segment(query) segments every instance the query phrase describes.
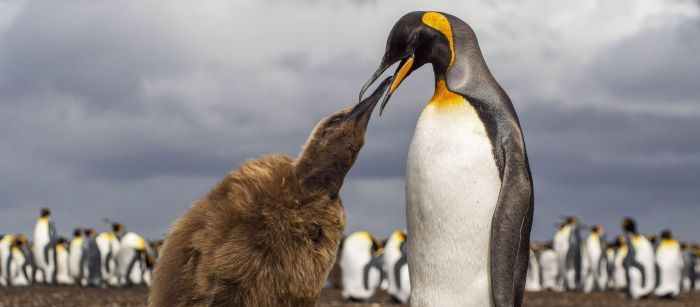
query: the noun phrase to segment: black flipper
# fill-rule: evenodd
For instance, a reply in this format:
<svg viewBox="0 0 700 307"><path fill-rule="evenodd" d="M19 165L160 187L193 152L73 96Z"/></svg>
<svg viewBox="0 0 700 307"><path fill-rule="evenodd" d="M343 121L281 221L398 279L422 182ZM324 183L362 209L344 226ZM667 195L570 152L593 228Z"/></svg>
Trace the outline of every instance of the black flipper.
<svg viewBox="0 0 700 307"><path fill-rule="evenodd" d="M522 302L529 255L530 232L532 223L534 206L534 199L530 173L527 165L527 158L524 152L517 152L517 148L525 148L522 139L515 140L512 136L507 138L501 150L504 154L504 164L501 188L498 201L492 221L490 244L490 258L491 286L494 304L496 306L520 306Z"/></svg>
<svg viewBox="0 0 700 307"><path fill-rule="evenodd" d="M398 289L402 289L401 284L401 270L403 266L407 264L407 246L406 244L407 240L404 240L399 247L402 253L401 257L398 259L394 265L393 270L394 275L397 286Z"/></svg>
<svg viewBox="0 0 700 307"><path fill-rule="evenodd" d="M130 261L127 267L127 269L125 273L126 285L128 286L132 286L132 283L130 277L130 273L134 266L137 260L139 260L140 252L136 251L134 255Z"/></svg>
<svg viewBox="0 0 700 307"><path fill-rule="evenodd" d="M105 270L108 274L109 273L111 272L110 265L110 261L112 257L112 252L111 243L109 249L109 250L106 256L105 257L105 262L103 265L105 266Z"/></svg>

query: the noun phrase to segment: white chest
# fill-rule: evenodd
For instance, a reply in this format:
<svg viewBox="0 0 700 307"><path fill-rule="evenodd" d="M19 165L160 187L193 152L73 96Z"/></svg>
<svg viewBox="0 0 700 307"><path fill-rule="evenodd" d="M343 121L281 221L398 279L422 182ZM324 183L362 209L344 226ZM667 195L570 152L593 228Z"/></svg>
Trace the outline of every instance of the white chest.
<svg viewBox="0 0 700 307"><path fill-rule="evenodd" d="M420 116L409 151L406 173L406 187L409 259L411 281L413 292L410 300L418 305L453 306L484 306L492 304L491 299L489 268L489 252L491 223L501 187L501 182L486 130L473 107L466 103L444 106L429 104Z"/></svg>

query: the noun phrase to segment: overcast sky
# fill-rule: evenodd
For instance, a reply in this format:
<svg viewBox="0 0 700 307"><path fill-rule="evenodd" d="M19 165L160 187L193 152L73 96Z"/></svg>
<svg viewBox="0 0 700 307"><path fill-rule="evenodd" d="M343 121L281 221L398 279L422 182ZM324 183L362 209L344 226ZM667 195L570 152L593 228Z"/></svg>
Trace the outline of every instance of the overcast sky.
<svg viewBox="0 0 700 307"><path fill-rule="evenodd" d="M107 229L100 219L107 216L152 239L163 235L172 221L243 160L267 153L285 153L295 156L318 120L337 109L356 103L359 88L379 64L391 25L405 13L416 10L440 10L460 17L474 27L489 68L511 98L521 120L535 183L534 240L550 239L559 215L577 215L587 224L600 223L616 235L620 218L633 215L644 233L671 227L682 240L700 241L700 33L700 1L642 0L454 1L450 4L416 1L280 1L82 1L28 1L0 0L0 233L30 233L41 206L52 208L59 231L66 235L77 226ZM375 114L368 129L366 144L341 193L347 212L348 232L366 228L380 238L405 225L403 177L408 146L419 113L433 92L432 70L426 67L414 73L396 92L382 117Z"/></svg>

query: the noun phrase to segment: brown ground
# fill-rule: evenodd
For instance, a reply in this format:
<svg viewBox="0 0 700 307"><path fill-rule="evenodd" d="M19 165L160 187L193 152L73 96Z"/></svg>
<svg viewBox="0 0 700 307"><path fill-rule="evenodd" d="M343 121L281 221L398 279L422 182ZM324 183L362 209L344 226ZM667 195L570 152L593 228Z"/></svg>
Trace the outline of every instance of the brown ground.
<svg viewBox="0 0 700 307"><path fill-rule="evenodd" d="M145 306L149 289L142 287L128 289L110 288L103 289L95 288L62 287L52 288L39 286L32 288L0 288L0 306L124 306ZM588 294L567 292L561 293L543 292L539 293L527 293L524 302L524 306L590 306L594 307L615 306L647 306L651 307L662 306L666 307L687 306L700 306L700 292L690 293L684 293L678 298L671 300L650 299L635 301L621 299L616 293L610 292ZM398 304L392 304L389 296L383 292L374 296L371 303L363 304L352 304L344 302L341 298L339 290L327 289L322 293L318 306L341 306L358 307L403 306Z"/></svg>

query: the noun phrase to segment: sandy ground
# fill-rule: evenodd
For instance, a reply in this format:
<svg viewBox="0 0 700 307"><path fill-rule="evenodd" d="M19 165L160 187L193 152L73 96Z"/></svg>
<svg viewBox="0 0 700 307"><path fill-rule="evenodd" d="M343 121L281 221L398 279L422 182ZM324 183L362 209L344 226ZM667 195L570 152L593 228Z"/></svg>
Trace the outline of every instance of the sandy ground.
<svg viewBox="0 0 700 307"><path fill-rule="evenodd" d="M0 306L145 306L148 289L143 287L126 289L112 288L101 289L93 288L62 287L52 288L39 286L31 288L0 288ZM635 301L621 299L617 293L610 292L586 294L580 293L558 293L544 292L542 293L527 293L524 302L524 306L591 306L595 307L616 306L648 306L652 307L661 306L667 307L694 306L700 306L700 292L690 293L685 293L673 300L650 299ZM374 296L370 303L361 304L344 302L341 298L339 290L327 289L321 295L318 306L344 306L355 307L406 306L394 303L388 295L382 292Z"/></svg>

